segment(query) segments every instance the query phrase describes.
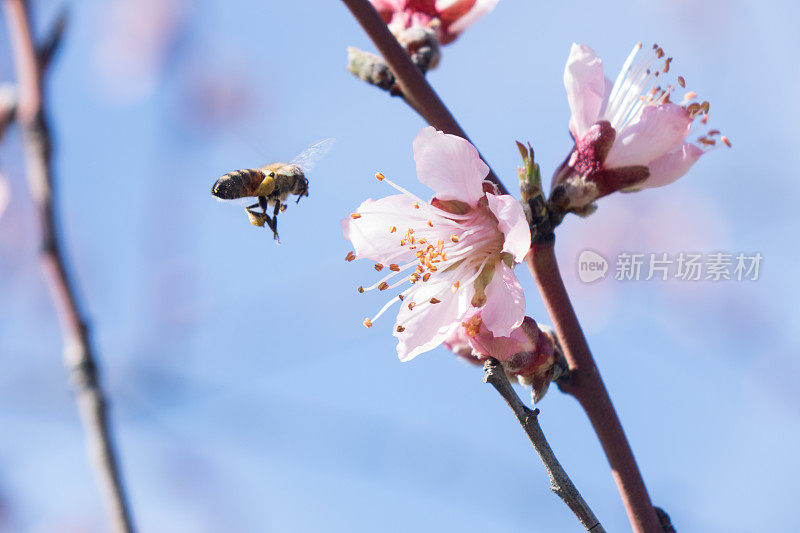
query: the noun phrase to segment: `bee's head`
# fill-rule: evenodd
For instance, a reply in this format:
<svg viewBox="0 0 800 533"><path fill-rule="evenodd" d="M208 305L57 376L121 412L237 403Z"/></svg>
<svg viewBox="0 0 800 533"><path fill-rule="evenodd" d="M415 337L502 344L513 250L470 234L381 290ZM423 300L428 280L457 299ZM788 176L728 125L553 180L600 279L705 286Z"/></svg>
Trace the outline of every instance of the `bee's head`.
<svg viewBox="0 0 800 533"><path fill-rule="evenodd" d="M218 198L227 200L234 199L238 197L236 185L233 180L225 176L215 182L212 188L212 195Z"/></svg>
<svg viewBox="0 0 800 533"><path fill-rule="evenodd" d="M308 196L308 180L303 176L295 182L294 187L292 192L300 197L304 196Z"/></svg>

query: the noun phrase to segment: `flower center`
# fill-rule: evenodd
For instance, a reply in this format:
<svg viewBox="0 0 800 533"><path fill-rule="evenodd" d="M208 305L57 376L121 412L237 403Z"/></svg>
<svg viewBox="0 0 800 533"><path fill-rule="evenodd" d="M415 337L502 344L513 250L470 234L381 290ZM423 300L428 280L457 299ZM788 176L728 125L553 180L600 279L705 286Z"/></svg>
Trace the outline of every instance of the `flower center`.
<svg viewBox="0 0 800 533"><path fill-rule="evenodd" d="M461 288L473 283L482 290L486 282L478 283L487 267L499 261L504 239L497 226L497 220L482 200L477 207L469 207L465 213L453 213L422 200L378 174L379 181L385 181L408 198L408 209L402 215L407 224L404 230L393 225L386 228L386 239L395 239L395 252L387 255L398 258L398 262L389 264L376 263L374 267L376 271L389 270L386 276L367 287L358 287L360 293L376 289L380 291L396 288L409 282L409 286L383 306L375 316L364 321L367 328L397 301L403 301L410 311L418 306L425 307L438 304L457 293ZM357 219L374 213L361 212L350 215ZM351 251L345 259L351 261L357 257ZM419 291L423 286L434 289ZM417 297L418 291L425 296Z"/></svg>

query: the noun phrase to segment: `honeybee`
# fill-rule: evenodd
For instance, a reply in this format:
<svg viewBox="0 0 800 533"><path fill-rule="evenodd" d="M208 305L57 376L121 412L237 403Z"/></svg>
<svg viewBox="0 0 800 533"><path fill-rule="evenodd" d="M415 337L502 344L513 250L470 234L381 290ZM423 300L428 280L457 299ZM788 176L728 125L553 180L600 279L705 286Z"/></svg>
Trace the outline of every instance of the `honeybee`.
<svg viewBox="0 0 800 533"><path fill-rule="evenodd" d="M332 147L335 139L327 138L311 146L288 163L273 163L257 168L238 170L225 174L215 182L212 188L212 195L218 199L231 200L249 197L257 197L257 202L244 208L252 225L262 227L266 224L273 232L275 241L280 242L277 229L277 216L287 208L286 200L291 195L297 196L296 204L303 197L308 195L308 181L307 174L313 167ZM266 210L272 207L272 217Z"/></svg>

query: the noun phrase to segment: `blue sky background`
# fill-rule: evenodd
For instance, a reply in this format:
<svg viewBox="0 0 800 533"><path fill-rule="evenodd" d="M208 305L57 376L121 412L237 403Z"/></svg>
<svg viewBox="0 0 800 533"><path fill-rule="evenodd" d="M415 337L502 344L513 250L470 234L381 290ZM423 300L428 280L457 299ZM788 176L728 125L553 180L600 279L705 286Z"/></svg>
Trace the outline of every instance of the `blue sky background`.
<svg viewBox="0 0 800 533"><path fill-rule="evenodd" d="M428 194L416 181L410 143L424 123L404 105L352 77L345 71L346 46L374 49L341 2L89 0L73 4L65 46L52 72L48 91L57 141L56 162L63 236L92 321L130 498L141 532L281 531L582 531L570 512L549 490L545 472L511 413L474 368L440 348L402 365L396 358L389 318L367 331L360 322L382 305L382 298L354 291L376 274L368 264L346 263L339 221L365 198L391 192L372 177L377 169L420 194ZM669 188L604 199L591 219L569 218L558 231L557 251L571 295L655 503L667 509L681 532L793 531L800 448L798 228L798 152L795 126L800 119L797 3L707 0L576 2L503 2L446 50L442 64L428 78L500 177L513 188L517 139L531 141L547 177L570 149L562 72L571 42L585 42L599 53L612 80L635 41L658 42L674 59L673 70L711 104L712 123L735 143L702 157L689 175ZM83 437L61 361L61 333L36 262L36 223L28 197L16 129L0 146L0 167L11 185L11 203L0 221L0 531L106 531L104 511L85 456ZM310 197L280 216L282 244L248 223L239 207L220 204L210 197L211 183L226 171L292 157L314 141L335 136L338 143L311 176ZM581 282L576 277L576 257L586 247L612 258L618 252L760 252L765 259L757 282ZM566 469L609 532L630 528L600 447L576 401L553 389L540 404L542 426ZM529 273L519 268L531 317L549 322ZM0 27L0 80L14 78L4 23ZM34 2L42 30L61 2Z"/></svg>

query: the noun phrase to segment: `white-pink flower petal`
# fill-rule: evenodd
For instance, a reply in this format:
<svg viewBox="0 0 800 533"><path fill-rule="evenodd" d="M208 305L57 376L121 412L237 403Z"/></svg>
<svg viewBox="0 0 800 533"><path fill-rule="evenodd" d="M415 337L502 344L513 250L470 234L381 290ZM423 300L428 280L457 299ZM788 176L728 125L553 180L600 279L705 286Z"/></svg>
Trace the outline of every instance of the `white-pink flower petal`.
<svg viewBox="0 0 800 533"><path fill-rule="evenodd" d="M499 0L473 0L474 4L465 14L452 22L448 27L448 31L452 34L456 35L462 32L466 29L471 26L484 16L493 10ZM443 12L449 7L459 2L464 2L464 0L437 0L436 5L436 11Z"/></svg>
<svg viewBox="0 0 800 533"><path fill-rule="evenodd" d="M481 308L481 315L484 325L494 336L505 337L509 336L513 330L521 325L525 315L525 299L523 290L512 269L502 261L496 264L493 278L486 288L487 303Z"/></svg>
<svg viewBox="0 0 800 533"><path fill-rule="evenodd" d="M592 49L586 45L573 43L566 65L564 75L564 83L571 112L570 129L576 139L582 137L588 129L598 118L608 86L604 75L602 62Z"/></svg>
<svg viewBox="0 0 800 533"><path fill-rule="evenodd" d="M415 291L413 309L409 309L410 302L406 300L401 303L393 335L398 338L397 353L401 361L408 361L420 354L435 348L450 336L460 324L460 319L463 315L466 307L466 297L470 296L467 291L455 294L451 293L447 282L437 282L433 280L424 284L419 290ZM438 297L440 303L430 303L430 298Z"/></svg>
<svg viewBox="0 0 800 533"><path fill-rule="evenodd" d="M498 229L506 236L502 251L509 253L514 257L515 262L521 262L529 251L531 244L531 236L529 224L519 201L509 195L495 195L487 192L486 196L489 208L498 220Z"/></svg>
<svg viewBox="0 0 800 533"><path fill-rule="evenodd" d="M700 157L704 152L700 147L690 143L684 143L681 147L657 159L650 164L650 175L646 181L639 186L639 188L651 188L663 186L671 183L683 176Z"/></svg>
<svg viewBox="0 0 800 533"><path fill-rule="evenodd" d="M639 165L647 165L652 161L673 150L681 144L689 133L692 120L684 109L676 104L666 103L667 104L645 106L638 121L618 132L616 139L605 162L605 167L612 168Z"/></svg>
<svg viewBox="0 0 800 533"><path fill-rule="evenodd" d="M349 217L341 221L344 237L352 242L356 257L368 259L381 263L405 262L413 258L413 254L407 249L397 245L399 238L389 232L391 227L400 228L401 233L405 230L409 222L408 213L411 209L411 202L406 195L393 195L376 200L368 199L362 203L356 211L357 218Z"/></svg>
<svg viewBox="0 0 800 533"><path fill-rule="evenodd" d="M458 200L474 206L483 195L482 184L489 172L489 168L481 159L476 149L467 141L460 137L443 133L432 127L425 127L416 137L413 144L414 159L416 163L418 179L433 190L439 200Z"/></svg>

